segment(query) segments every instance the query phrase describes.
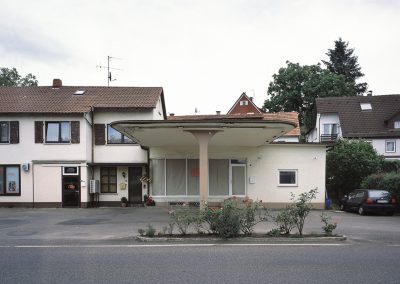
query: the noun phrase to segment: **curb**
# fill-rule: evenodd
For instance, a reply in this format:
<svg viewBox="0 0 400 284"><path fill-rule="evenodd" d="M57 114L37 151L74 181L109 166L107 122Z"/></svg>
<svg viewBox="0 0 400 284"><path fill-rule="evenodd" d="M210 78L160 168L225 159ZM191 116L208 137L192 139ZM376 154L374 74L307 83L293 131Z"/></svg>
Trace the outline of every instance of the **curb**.
<svg viewBox="0 0 400 284"><path fill-rule="evenodd" d="M243 237L227 239L224 239L216 237L160 237L154 237L136 236L135 239L142 242L184 242L188 241L209 243L210 242L222 242L224 243L229 242L233 243L237 242L260 243L306 243L315 242L319 243L330 242L342 242L347 240L347 238L344 234L343 236L319 237L294 238L280 237L279 238L273 237Z"/></svg>

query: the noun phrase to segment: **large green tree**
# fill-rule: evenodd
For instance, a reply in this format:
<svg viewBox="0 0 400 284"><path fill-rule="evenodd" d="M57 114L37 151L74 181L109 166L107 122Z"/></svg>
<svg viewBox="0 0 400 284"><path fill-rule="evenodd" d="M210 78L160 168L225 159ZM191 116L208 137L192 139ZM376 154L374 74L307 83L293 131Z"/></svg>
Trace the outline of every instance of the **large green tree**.
<svg viewBox="0 0 400 284"><path fill-rule="evenodd" d="M346 80L350 82L354 83L357 95L361 95L367 91L368 85L367 83L356 83L356 80L364 76L358 63L358 57L354 55L354 48L348 48L348 43L340 38L334 42L335 46L334 49L328 49L328 52L325 54L329 57L329 61L321 60L326 66L328 70L336 74L345 76Z"/></svg>
<svg viewBox="0 0 400 284"><path fill-rule="evenodd" d="M300 124L302 128L303 133L312 127L312 123L313 117L312 113L315 102L315 98L320 97L355 96L354 83L346 81L345 76L335 74L325 69L321 68L320 64L314 65L305 65L303 66L298 63L293 63L286 61L287 66L279 69L278 73L273 75L273 81L269 83L268 92L269 97L264 103L263 109L270 112L291 111L298 111Z"/></svg>
<svg viewBox="0 0 400 284"><path fill-rule="evenodd" d="M0 68L0 86L36 86L38 85L38 81L35 76L30 73L23 77L19 74L16 68L8 69L10 68Z"/></svg>
<svg viewBox="0 0 400 284"><path fill-rule="evenodd" d="M362 180L369 175L380 170L384 159L382 156L378 155L370 143L362 140L344 140L342 139L329 151L326 158L327 172L326 171L327 179L327 183L331 185L338 194L339 198L350 191L359 187Z"/></svg>

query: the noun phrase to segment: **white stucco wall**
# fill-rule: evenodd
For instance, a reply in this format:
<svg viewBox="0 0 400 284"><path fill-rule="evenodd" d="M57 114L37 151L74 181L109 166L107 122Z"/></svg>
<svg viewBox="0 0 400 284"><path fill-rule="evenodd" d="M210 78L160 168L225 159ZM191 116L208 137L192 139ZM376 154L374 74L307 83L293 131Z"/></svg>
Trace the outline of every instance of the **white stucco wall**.
<svg viewBox="0 0 400 284"><path fill-rule="evenodd" d="M368 141L371 141L372 145L377 152L379 154L385 156L385 158L400 159L400 139L368 139ZM395 152L386 152L386 141L395 141Z"/></svg>
<svg viewBox="0 0 400 284"><path fill-rule="evenodd" d="M290 202L290 193L292 192L296 194L316 188L318 189L318 197L312 202L323 204L325 199L325 174L326 152L325 146L317 145L290 144L286 145L272 145L257 147L213 147L209 148L209 159L246 159L247 177L247 195L253 199L257 199L272 205L277 204L273 207L281 207L283 203ZM155 159L164 158L198 158L197 147L181 147L177 148L171 147L155 147L150 149L150 157ZM286 170L284 169L297 170L298 176L298 181L297 186L279 186L279 170ZM155 199L160 202L169 201L198 201L187 198L168 196ZM221 201L220 198L209 197L209 201ZM255 178L255 183L251 184L249 181L250 176Z"/></svg>

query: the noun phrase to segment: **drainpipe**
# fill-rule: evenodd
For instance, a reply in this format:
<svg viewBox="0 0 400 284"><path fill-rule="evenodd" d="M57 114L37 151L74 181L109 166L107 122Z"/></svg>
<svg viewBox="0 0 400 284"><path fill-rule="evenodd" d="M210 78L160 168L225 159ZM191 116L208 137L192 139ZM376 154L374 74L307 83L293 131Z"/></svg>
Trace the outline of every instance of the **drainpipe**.
<svg viewBox="0 0 400 284"><path fill-rule="evenodd" d="M34 182L34 164L32 160L32 208L35 208L35 197Z"/></svg>
<svg viewBox="0 0 400 284"><path fill-rule="evenodd" d="M91 124L92 128L91 139L91 162L93 165L94 161L94 108L95 107L91 106L91 113L90 111L91 117ZM94 167L92 164L91 174L91 178L93 181L94 177Z"/></svg>

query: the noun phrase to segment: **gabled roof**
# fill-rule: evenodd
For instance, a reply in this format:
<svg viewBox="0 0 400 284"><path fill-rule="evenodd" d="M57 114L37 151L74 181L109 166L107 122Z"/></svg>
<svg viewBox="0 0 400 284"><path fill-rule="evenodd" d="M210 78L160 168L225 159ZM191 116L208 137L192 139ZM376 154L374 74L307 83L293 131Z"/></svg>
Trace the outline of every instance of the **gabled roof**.
<svg viewBox="0 0 400 284"><path fill-rule="evenodd" d="M90 111L91 107L99 109L113 109L117 108L148 109L156 107L159 99L161 99L164 115L166 118L163 90L161 87L104 87L82 86L63 86L59 88L54 88L51 86L32 86L30 87L0 87L0 113L85 113ZM73 95L77 91L84 91L84 95Z"/></svg>
<svg viewBox="0 0 400 284"><path fill-rule="evenodd" d="M400 131L395 131L388 127L387 120L395 116L400 110L400 95L384 95L380 96L367 96L345 97L316 98L316 107L317 113L338 113L343 137L347 138L392 137L400 137ZM360 103L370 103L372 108L371 110L361 110Z"/></svg>
<svg viewBox="0 0 400 284"><path fill-rule="evenodd" d="M255 105L252 99L247 96L246 93L243 92L241 95L231 108L227 113L228 115L233 114L238 114L257 113L263 113L262 110ZM245 100L249 102L249 104L245 106L240 106L239 102L243 100Z"/></svg>

